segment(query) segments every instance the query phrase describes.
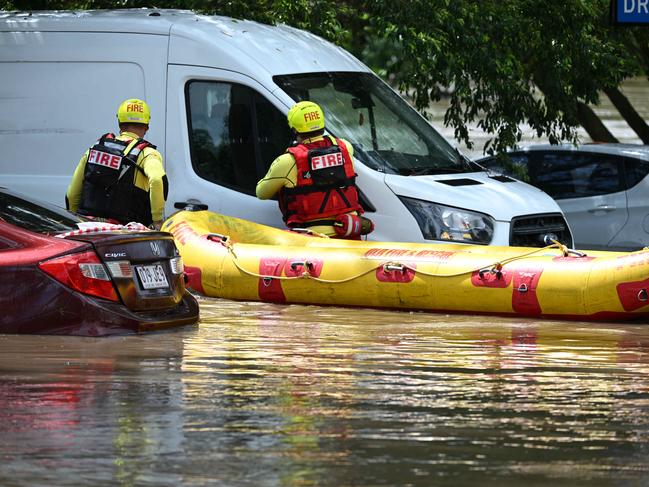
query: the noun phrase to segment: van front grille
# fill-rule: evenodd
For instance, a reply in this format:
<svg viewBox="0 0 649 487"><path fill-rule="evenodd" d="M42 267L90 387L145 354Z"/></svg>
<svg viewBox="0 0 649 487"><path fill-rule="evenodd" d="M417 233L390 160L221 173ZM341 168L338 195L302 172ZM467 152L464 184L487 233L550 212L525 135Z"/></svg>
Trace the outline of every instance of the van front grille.
<svg viewBox="0 0 649 487"><path fill-rule="evenodd" d="M571 233L563 215L556 213L551 214L529 215L521 217L516 217L512 219L510 235L510 246L533 247L543 247L547 245L546 238L556 240L569 247L573 247L573 242Z"/></svg>

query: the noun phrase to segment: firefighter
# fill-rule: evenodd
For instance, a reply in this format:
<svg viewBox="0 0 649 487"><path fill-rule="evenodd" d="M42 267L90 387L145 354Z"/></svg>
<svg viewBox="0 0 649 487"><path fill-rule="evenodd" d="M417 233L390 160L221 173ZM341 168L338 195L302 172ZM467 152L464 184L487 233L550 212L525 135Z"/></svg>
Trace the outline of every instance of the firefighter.
<svg viewBox="0 0 649 487"><path fill-rule="evenodd" d="M137 99L127 99L118 107L117 116L120 132L118 137L111 133L104 134L81 158L74 173L65 198L68 210L93 219L123 224L131 222L138 222L159 230L164 220L164 206L168 190L168 185L161 154L157 151L155 146L143 138L149 127L150 109L144 101Z"/></svg>
<svg viewBox="0 0 649 487"><path fill-rule="evenodd" d="M284 221L289 228L304 228L335 238L357 239L373 230L370 220L360 216L363 212L355 183L356 174L353 167L353 146L347 141L324 134L325 118L320 106L310 101L302 101L295 104L287 113L288 124L298 141L273 161L265 177L259 181L256 187L256 194L259 199L269 199L277 196Z"/></svg>

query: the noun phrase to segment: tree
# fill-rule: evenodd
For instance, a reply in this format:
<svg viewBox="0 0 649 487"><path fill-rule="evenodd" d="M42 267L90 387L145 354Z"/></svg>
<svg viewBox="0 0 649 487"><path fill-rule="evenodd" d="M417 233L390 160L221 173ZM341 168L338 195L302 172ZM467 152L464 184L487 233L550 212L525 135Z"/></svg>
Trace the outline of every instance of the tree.
<svg viewBox="0 0 649 487"><path fill-rule="evenodd" d="M450 95L450 107L444 117L445 124L454 127L455 138L472 148L468 125L475 122L486 132L495 135L483 150L490 153L514 146L521 140L521 123L528 123L539 137L544 136L552 142L576 140L576 128L581 124L597 139L612 138L589 106L598 103L602 90L615 99L621 80L649 69L649 51L646 34L637 28L619 28L609 24L609 0L583 0L568 2L561 0L410 0L395 7L395 0L190 0L186 1L162 0L156 7L189 8L204 13L225 15L268 23L281 22L310 31L347 48L370 65L400 90L410 96L415 107L425 114L431 102L446 94ZM149 2L137 0L86 0L65 3L70 8L141 7ZM47 4L48 8L64 3L42 0L4 0L4 8L28 9ZM631 120L634 111L618 96L615 101ZM642 121L632 122L641 129Z"/></svg>
<svg viewBox="0 0 649 487"><path fill-rule="evenodd" d="M519 124L526 121L539 136L547 136L550 141L576 140L576 128L585 117L584 107L598 102L600 89L618 86L624 78L639 72L637 61L630 56L625 46L626 34L608 25L608 0L594 0L577 2L518 0L484 0L477 2L439 1L435 13L426 13L428 2L412 2L416 8L392 12L386 5L379 17L386 26L383 30L402 45L405 52L400 63L392 68L399 86L413 91L416 105L420 108L426 107L431 99L439 99L441 87L452 87L451 104L444 121L455 128L455 136L470 146L467 124L476 121L480 127L496 136L486 148L487 152L498 151L516 144L521 139Z"/></svg>

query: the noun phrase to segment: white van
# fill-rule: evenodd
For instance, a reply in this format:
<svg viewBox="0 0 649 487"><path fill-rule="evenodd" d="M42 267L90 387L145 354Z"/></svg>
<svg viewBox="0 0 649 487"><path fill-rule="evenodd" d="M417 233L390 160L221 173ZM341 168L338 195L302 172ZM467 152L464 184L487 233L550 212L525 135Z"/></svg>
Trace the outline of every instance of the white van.
<svg viewBox="0 0 649 487"><path fill-rule="evenodd" d="M558 205L540 190L507 177L487 173L463 156L395 92L348 52L307 32L284 26L273 26L176 10L133 9L107 11L0 13L0 185L62 205L68 183L83 151L105 132L117 130L115 111L122 100L133 97L145 99L153 111L148 140L157 145L164 158L170 185L167 214L177 205L192 200L208 205L209 210L279 227L283 226L277 202L255 199L255 186L272 162L291 142L285 114L296 100L311 99L324 108L329 133L353 142L361 200L376 228L369 238L384 241L448 241L500 245L541 246L546 235L571 245L571 233Z"/></svg>

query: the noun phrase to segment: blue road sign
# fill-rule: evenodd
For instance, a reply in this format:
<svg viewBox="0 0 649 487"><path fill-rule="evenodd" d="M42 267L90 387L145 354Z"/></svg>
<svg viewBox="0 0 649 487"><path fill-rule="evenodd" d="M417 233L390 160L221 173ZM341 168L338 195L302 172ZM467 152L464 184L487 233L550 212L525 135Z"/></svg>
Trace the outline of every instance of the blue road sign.
<svg viewBox="0 0 649 487"><path fill-rule="evenodd" d="M612 6L611 10L613 23L627 25L649 25L649 0L612 0Z"/></svg>

